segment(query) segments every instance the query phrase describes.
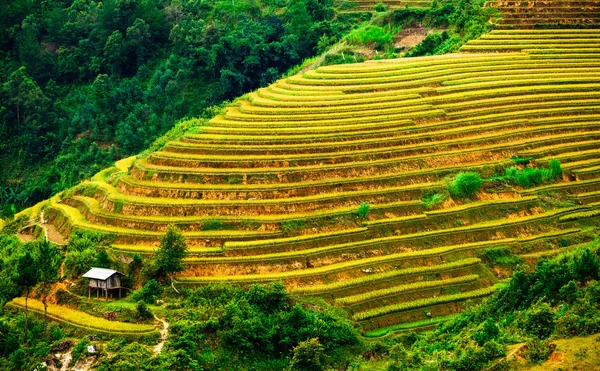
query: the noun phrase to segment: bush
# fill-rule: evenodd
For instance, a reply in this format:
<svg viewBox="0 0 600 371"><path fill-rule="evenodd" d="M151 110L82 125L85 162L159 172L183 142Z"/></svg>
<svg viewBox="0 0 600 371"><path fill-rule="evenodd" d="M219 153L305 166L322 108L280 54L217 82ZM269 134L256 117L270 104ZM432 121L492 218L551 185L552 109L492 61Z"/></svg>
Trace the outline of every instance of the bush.
<svg viewBox="0 0 600 371"><path fill-rule="evenodd" d="M137 292L133 295L133 299L137 301L142 301L148 304L154 304L163 291L163 288L159 285L157 281L153 279L149 281Z"/></svg>
<svg viewBox="0 0 600 371"><path fill-rule="evenodd" d="M370 204L366 202L364 202L359 205L359 206L356 213L359 217L363 218L367 218L368 214L370 210Z"/></svg>
<svg viewBox="0 0 600 371"><path fill-rule="evenodd" d="M523 356L529 361L533 363L541 363L547 360L555 348L555 346L542 340L534 339L527 342L526 346L526 350L523 351Z"/></svg>
<svg viewBox="0 0 600 371"><path fill-rule="evenodd" d="M448 187L448 191L453 198L457 199L474 196L479 190L482 186L483 182L479 174L475 172L461 172L457 174Z"/></svg>
<svg viewBox="0 0 600 371"><path fill-rule="evenodd" d="M441 193L431 192L425 192L423 196L422 196L420 200L423 205L427 208L429 209L441 203L446 199L445 195Z"/></svg>
<svg viewBox="0 0 600 371"><path fill-rule="evenodd" d="M559 161L555 159L551 159L549 163L550 175L552 179L555 179L562 176L563 171L561 166L560 161Z"/></svg>
<svg viewBox="0 0 600 371"><path fill-rule="evenodd" d="M388 8L384 3L380 2L375 5L375 11L378 12L386 12Z"/></svg>
<svg viewBox="0 0 600 371"><path fill-rule="evenodd" d="M289 370L308 371L321 371L325 369L323 364L324 352L324 348L319 341L318 338L313 338L299 343L293 350L293 356Z"/></svg>
<svg viewBox="0 0 600 371"><path fill-rule="evenodd" d="M141 321L145 321L153 318L153 315L149 309L144 301L140 300L137 304L136 309L136 314L139 320Z"/></svg>
<svg viewBox="0 0 600 371"><path fill-rule="evenodd" d="M208 219L202 223L202 230L206 231L213 230L219 230L223 228L223 222L222 220L214 219Z"/></svg>
<svg viewBox="0 0 600 371"><path fill-rule="evenodd" d="M546 303L537 303L525 312L525 316L523 326L528 334L534 335L540 339L546 339L553 333L555 328L554 315L552 308Z"/></svg>
<svg viewBox="0 0 600 371"><path fill-rule="evenodd" d="M560 162L555 159L551 159L549 165L550 169L538 168L533 168L527 167L520 170L514 167L505 170L504 178L515 184L516 184L524 188L534 187L542 184L542 183L551 181L562 176L562 170Z"/></svg>
<svg viewBox="0 0 600 371"><path fill-rule="evenodd" d="M347 39L349 43L359 45L369 45L381 49L385 48L391 45L393 41L393 38L391 32L385 30L381 27L373 25L368 25L357 29L353 31L348 35Z"/></svg>

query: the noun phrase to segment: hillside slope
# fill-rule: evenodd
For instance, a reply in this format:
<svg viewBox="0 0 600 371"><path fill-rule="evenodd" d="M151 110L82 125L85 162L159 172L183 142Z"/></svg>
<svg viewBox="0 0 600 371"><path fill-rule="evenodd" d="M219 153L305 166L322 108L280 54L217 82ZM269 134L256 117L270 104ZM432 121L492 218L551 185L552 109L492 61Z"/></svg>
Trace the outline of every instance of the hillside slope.
<svg viewBox="0 0 600 371"><path fill-rule="evenodd" d="M219 282L247 283L280 280L296 295L319 295L351 312L354 320L367 330L457 313L468 300L478 300L492 293L503 272L490 259L482 260L490 249L504 249L530 260L595 238L600 214L600 53L600 29L554 29L530 30L530 22L521 22L509 30L497 30L465 45L459 54L371 62L321 68L281 80L238 100L236 105L157 151L141 157L124 171L107 172L52 200L44 215L66 237L73 229L90 229L114 235L115 253L151 253L171 223L182 229L191 248L186 270L176 279L190 285ZM486 180L473 197L451 191L457 174L469 171ZM556 4L578 7L578 1L535 2L536 10ZM560 161L562 169L550 168L552 159ZM501 10L510 15L511 3ZM551 25L563 25L552 18Z"/></svg>

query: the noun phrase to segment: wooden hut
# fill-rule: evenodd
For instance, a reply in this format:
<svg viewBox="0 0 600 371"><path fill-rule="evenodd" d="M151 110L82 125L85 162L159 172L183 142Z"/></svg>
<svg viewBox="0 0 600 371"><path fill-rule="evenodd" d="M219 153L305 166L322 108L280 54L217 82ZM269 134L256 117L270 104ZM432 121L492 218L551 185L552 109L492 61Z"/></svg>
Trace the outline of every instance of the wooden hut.
<svg viewBox="0 0 600 371"><path fill-rule="evenodd" d="M93 288L96 292L96 297L99 298L99 292L102 292L107 299L109 292L113 292L118 289L119 294L119 298L121 298L121 278L126 275L114 270L102 268L95 268L93 267L86 273L82 277L89 279L88 294L88 299L91 295L91 291Z"/></svg>

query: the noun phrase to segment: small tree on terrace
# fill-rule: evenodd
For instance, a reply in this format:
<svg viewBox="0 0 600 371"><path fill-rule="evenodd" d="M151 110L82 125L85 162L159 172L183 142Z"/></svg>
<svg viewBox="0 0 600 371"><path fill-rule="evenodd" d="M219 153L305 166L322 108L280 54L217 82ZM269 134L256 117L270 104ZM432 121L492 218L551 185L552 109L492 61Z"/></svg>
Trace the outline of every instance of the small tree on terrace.
<svg viewBox="0 0 600 371"><path fill-rule="evenodd" d="M44 306L44 336L46 335L47 323L47 307L48 297L50 293L51 285L58 280L61 261L62 261L61 256L57 248L44 239L44 240L38 243L35 255L36 265L38 268L41 300Z"/></svg>
<svg viewBox="0 0 600 371"><path fill-rule="evenodd" d="M25 315L24 338L24 342L27 343L28 314L28 305L27 300L31 289L38 282L39 276L37 267L34 259L29 251L26 251L18 260L16 273L13 280L17 285L25 290Z"/></svg>
<svg viewBox="0 0 600 371"><path fill-rule="evenodd" d="M173 289L172 274L183 271L184 267L182 261L188 249L185 239L180 230L173 226L169 226L165 235L162 239L154 258L154 265L156 269L156 275L160 278L170 278Z"/></svg>

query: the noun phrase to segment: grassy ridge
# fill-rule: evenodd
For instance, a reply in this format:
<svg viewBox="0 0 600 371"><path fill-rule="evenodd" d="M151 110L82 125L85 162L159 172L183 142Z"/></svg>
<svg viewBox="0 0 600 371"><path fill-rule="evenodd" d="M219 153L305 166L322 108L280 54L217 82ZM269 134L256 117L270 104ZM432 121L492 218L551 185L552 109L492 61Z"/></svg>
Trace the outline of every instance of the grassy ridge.
<svg viewBox="0 0 600 371"><path fill-rule="evenodd" d="M51 304L48 304L48 316L53 319L58 321L67 323L74 326L89 330L119 334L136 334L140 335L155 332L156 330L152 325L136 324L114 321L110 321L106 319L92 316L86 313L63 306ZM42 314L44 313L44 305L39 301L31 298L27 300L29 310ZM24 309L25 305L25 297L19 297L10 302L11 305Z"/></svg>

